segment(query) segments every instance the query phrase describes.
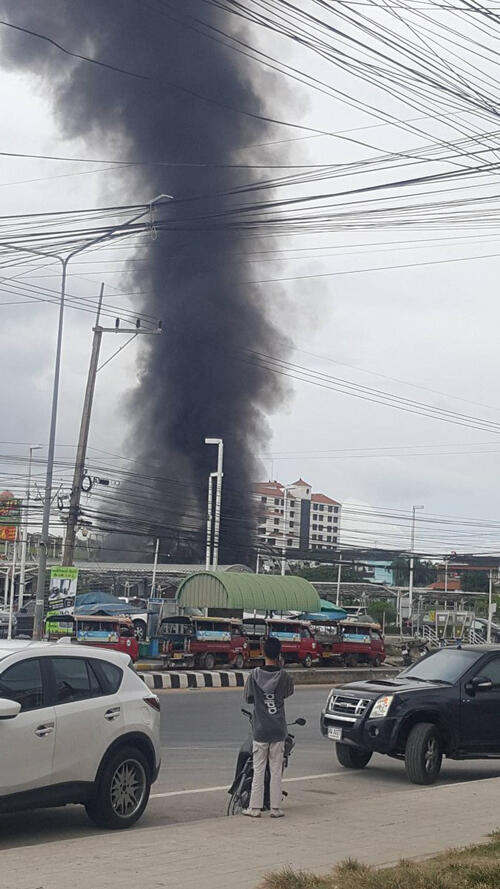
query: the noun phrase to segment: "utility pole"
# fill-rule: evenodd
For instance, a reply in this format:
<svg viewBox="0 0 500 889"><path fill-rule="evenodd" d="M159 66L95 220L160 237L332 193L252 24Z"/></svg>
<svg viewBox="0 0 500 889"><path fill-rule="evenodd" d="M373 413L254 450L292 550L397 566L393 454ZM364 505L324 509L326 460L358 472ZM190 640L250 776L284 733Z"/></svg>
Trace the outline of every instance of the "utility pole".
<svg viewBox="0 0 500 889"><path fill-rule="evenodd" d="M63 552L62 565L69 566L73 565L77 526L79 518L82 483L84 478L87 449L96 378L99 369L98 365L103 332L132 334L132 338L139 334L154 334L161 333L161 326L156 330L144 330L137 326L133 331L129 328L120 328L118 318L114 328L105 328L100 326L99 322L103 296L104 284L101 285L96 321L93 331L94 335L89 369L82 414L72 487L70 498L69 511Z"/></svg>
<svg viewBox="0 0 500 889"><path fill-rule="evenodd" d="M409 604L409 620L413 623L413 594L414 572L414 560L415 538L416 512L418 510L424 509L424 506L412 506L412 513L411 535L410 560L409 587L408 606Z"/></svg>
<svg viewBox="0 0 500 889"><path fill-rule="evenodd" d="M223 474L223 440L219 438L205 438L205 444L212 445L217 445L218 451L217 470L215 474L217 479L216 486L215 514L214 525L213 554L212 566L213 570L217 570L218 564L219 546L221 507L222 486Z"/></svg>
<svg viewBox="0 0 500 889"><path fill-rule="evenodd" d="M336 601L336 606L339 607L340 605L340 586L341 582L342 560L342 554L340 551L339 556L338 569L337 578Z"/></svg>
<svg viewBox="0 0 500 889"><path fill-rule="evenodd" d="M26 499L24 511L24 520L22 532L21 553L20 577L19 588L19 600L18 605L19 609L23 606L25 593L25 575L27 552L30 495L33 451L41 449L41 445L29 447L29 456L28 475L26 493Z"/></svg>
<svg viewBox="0 0 500 889"><path fill-rule="evenodd" d="M15 577L17 553L18 530L16 527L16 533L13 546L12 569L10 592L10 594L8 624L8 629L7 638L12 639L13 616L15 589Z"/></svg>
<svg viewBox="0 0 500 889"><path fill-rule="evenodd" d="M151 594L151 598L155 598L154 597L156 582L156 578L158 562L159 550L160 539L157 537L156 542L154 560L153 566L152 581Z"/></svg>
<svg viewBox="0 0 500 889"><path fill-rule="evenodd" d="M210 472L208 480L208 490L207 513L207 523L206 546L206 570L210 570L212 566L212 532L213 510L213 479L217 476L217 472Z"/></svg>
<svg viewBox="0 0 500 889"><path fill-rule="evenodd" d="M493 584L493 570L491 567L489 570L489 581L488 604L488 611L487 634L487 644L491 643L492 629L492 608L493 604L492 600Z"/></svg>
<svg viewBox="0 0 500 889"><path fill-rule="evenodd" d="M69 509L63 553L62 566L69 566L73 564L81 492L84 475L91 414L103 330L99 324L104 288L104 283L101 283L100 293L93 339L92 350L83 407L70 500Z"/></svg>
<svg viewBox="0 0 500 889"><path fill-rule="evenodd" d="M286 572L286 553L287 531L287 490L285 485L284 492L284 503L283 526L283 537L282 548L281 571L281 576L285 576Z"/></svg>

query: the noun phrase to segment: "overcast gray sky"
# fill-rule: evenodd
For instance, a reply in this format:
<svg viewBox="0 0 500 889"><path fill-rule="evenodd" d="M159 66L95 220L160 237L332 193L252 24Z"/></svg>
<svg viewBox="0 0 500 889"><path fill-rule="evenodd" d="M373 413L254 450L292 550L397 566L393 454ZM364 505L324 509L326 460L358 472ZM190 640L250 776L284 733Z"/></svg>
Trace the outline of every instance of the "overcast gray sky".
<svg viewBox="0 0 500 889"><path fill-rule="evenodd" d="M386 232L296 237L295 247L324 247L325 257L249 264L249 280L315 275L351 270L356 274L311 278L249 288L249 298L263 300L280 328L291 337L296 350L290 360L304 367L424 402L495 421L500 421L498 364L500 311L497 290L499 258L385 271L360 273L363 268L494 253L494 242L407 249L415 235L409 229L394 237ZM410 511L412 504L423 504L427 513L496 520L499 495L498 466L500 447L498 436L406 413L296 381L291 399L270 420L273 433L262 474L288 483L301 476L337 500ZM5 288L0 297L3 384L0 390L1 454L20 454L26 446L7 442L47 442L57 314L55 305L1 305L14 299ZM109 172L83 173L81 166L69 163L0 158L1 215L96 206L119 195ZM88 154L86 144L62 139L57 129L47 85L34 77L3 70L0 103L3 150L68 155ZM91 316L69 309L66 316L58 430L59 457L73 457L76 439L91 342ZM126 454L127 420L122 397L135 382L138 347L135 342L99 373L90 446L117 454ZM367 116L298 87L288 90L279 110L281 117L336 131L374 123ZM286 147L286 158L295 163L343 162L358 154L352 147L321 136ZM73 293L95 296L102 278L109 298L121 282L118 274L94 263L74 266L68 286ZM268 38L260 38L263 45L322 76L327 74L317 60ZM399 238L407 248L388 246L380 253L346 245L389 241ZM345 539L355 540L350 529L359 528L359 519L346 517ZM370 141L387 149L383 128L370 133ZM46 269L48 286L58 287L58 268ZM5 479L25 469L4 464ZM104 343L104 358L117 348L111 337ZM384 528L372 528L371 542L382 539ZM127 202L147 197L128 193L122 197ZM400 114L403 109L387 100L387 107ZM461 549L454 541L449 535L449 549ZM59 470L55 477L69 481ZM270 96L269 110L277 111Z"/></svg>

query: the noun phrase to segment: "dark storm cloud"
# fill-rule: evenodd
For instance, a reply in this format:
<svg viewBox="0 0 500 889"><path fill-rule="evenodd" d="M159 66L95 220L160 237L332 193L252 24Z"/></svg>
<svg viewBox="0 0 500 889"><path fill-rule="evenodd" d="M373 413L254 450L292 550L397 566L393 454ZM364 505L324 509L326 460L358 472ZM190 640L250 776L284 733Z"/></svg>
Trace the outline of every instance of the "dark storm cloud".
<svg viewBox="0 0 500 889"><path fill-rule="evenodd" d="M178 547L199 527L208 471L215 467L215 454L203 444L206 435L225 438L225 518L222 559L243 559L251 517L247 506L239 513L255 470L253 454L259 451L269 436L265 415L284 397L280 381L240 360L243 350L253 349L270 354L281 354L287 346L245 284L240 254L249 249L248 240L236 232L211 232L198 225L197 230L164 233L150 246L150 263L131 275L137 290L145 293L138 308L164 320L164 337L144 338L138 385L127 402L132 451L140 460L139 471L153 478L142 490L139 481L128 498L127 513L150 517L152 530L156 522L184 529L170 538L166 530L164 551L179 559ZM68 57L42 40L10 30L3 33L3 60L14 67L35 72L51 95L63 135L84 137L93 148L97 146L120 158L147 161L232 164L239 148L271 138L264 123L228 111L171 86L172 82L236 108L262 114L261 104L243 66L243 57L168 18L166 6L130 0L51 0L0 1L1 15L14 24L45 34L71 50L147 76L149 80L138 79ZM222 206L214 195L244 182L240 170L144 167L125 173L114 195L118 203L128 203L132 183L135 195L146 201L165 191L184 202L161 211L175 219L204 215ZM174 5L178 16L200 12L199 4L181 0ZM214 25L220 24L220 14L203 6L203 17ZM165 484L155 481L159 476L173 480Z"/></svg>

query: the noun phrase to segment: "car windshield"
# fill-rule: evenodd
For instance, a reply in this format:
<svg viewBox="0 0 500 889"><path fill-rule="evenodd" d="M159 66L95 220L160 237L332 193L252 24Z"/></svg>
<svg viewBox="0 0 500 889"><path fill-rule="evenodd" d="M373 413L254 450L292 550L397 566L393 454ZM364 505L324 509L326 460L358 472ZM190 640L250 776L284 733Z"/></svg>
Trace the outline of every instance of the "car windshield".
<svg viewBox="0 0 500 889"><path fill-rule="evenodd" d="M479 659L480 652L458 649L441 649L418 662L404 671L399 675L424 681L437 681L454 683Z"/></svg>

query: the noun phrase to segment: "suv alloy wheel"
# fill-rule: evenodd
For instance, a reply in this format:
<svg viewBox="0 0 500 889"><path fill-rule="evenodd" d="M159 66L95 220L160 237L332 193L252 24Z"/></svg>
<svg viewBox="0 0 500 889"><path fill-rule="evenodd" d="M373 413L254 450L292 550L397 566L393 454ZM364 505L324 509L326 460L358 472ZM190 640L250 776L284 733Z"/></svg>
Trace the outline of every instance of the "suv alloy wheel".
<svg viewBox="0 0 500 889"><path fill-rule="evenodd" d="M150 770L147 760L137 748L127 746L116 751L105 764L98 781L96 797L86 805L87 814L97 826L113 829L121 829L130 827L140 818L148 802L151 784Z"/></svg>

